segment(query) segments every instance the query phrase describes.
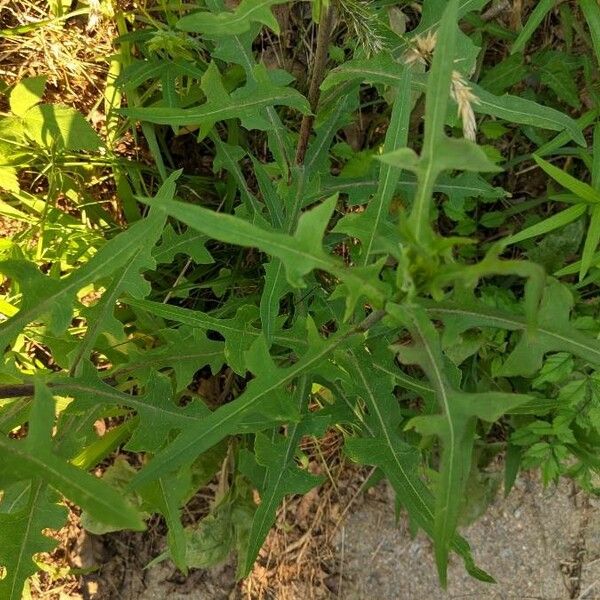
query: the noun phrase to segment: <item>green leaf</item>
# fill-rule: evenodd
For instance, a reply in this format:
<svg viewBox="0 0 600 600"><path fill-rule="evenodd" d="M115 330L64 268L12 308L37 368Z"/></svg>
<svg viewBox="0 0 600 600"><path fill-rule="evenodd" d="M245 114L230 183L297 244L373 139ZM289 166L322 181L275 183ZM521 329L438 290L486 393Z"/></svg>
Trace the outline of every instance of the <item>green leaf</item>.
<svg viewBox="0 0 600 600"><path fill-rule="evenodd" d="M235 36L220 38L216 42L212 57L219 58L225 61L241 65L244 69L248 81L259 84L256 74L256 61L253 50L254 33L252 30L241 36ZM288 130L282 122L274 107L270 106L264 109L265 118L268 123L267 133L270 149L283 176L288 176L293 154L292 141Z"/></svg>
<svg viewBox="0 0 600 600"><path fill-rule="evenodd" d="M121 392L103 382L98 376L96 370L88 363L84 363L80 377L62 377L52 381L52 391L57 394L75 397L74 402L69 407L69 413L77 414L97 406L126 406L136 411L139 418L137 426L127 445L129 450L154 452L162 447L171 432L185 430L202 422L209 410L201 403L196 401L184 407L177 406L174 401L171 386L166 377L154 371L146 383L146 393L142 395L132 395Z"/></svg>
<svg viewBox="0 0 600 600"><path fill-rule="evenodd" d="M572 356L565 352L559 352L547 357L540 371L532 383L532 387L537 388L543 388L545 384L558 382L566 378L574 369L574 362Z"/></svg>
<svg viewBox="0 0 600 600"><path fill-rule="evenodd" d="M257 422L257 430L266 429L270 424L280 421L295 421L298 417L297 408L291 403L285 387L297 377L317 369L328 356L348 338L347 334L339 333L323 341L315 332L310 334L312 342L306 352L294 365L284 368L276 367L267 351L265 339L260 337L247 354L250 369L256 373L256 378L250 382L243 393L234 401L222 406L205 418L197 425L191 425L162 451L156 455L134 480L133 485L138 486L156 477L175 470L180 466L191 463L197 456L226 437L242 430L241 422L255 411L259 410L261 415ZM270 408L268 402L272 403Z"/></svg>
<svg viewBox="0 0 600 600"><path fill-rule="evenodd" d="M528 75L528 70L524 63L524 58L522 54L514 54L488 69L485 74L479 82L481 87L491 93L497 95L503 93L514 85L522 81Z"/></svg>
<svg viewBox="0 0 600 600"><path fill-rule="evenodd" d="M242 0L234 11L222 11L217 13L197 12L182 18L177 22L177 28L186 31L200 33L208 39L223 37L236 36L244 33L250 29L252 23L259 23L268 27L278 35L280 26L271 11L272 6L284 3L288 0Z"/></svg>
<svg viewBox="0 0 600 600"><path fill-rule="evenodd" d="M238 475L234 480L233 485L213 509L209 515L196 524L186 528L186 565L195 568L206 568L214 566L226 559L233 550L238 552L238 566L245 555L249 540L249 533L250 527L256 507L252 495L252 488ZM240 576L238 567L238 577Z"/></svg>
<svg viewBox="0 0 600 600"><path fill-rule="evenodd" d="M25 131L34 142L42 146L50 147L55 145L63 149L77 151L96 151L103 145L101 139L81 113L70 107L59 105L39 104L30 108L22 117L25 127Z"/></svg>
<svg viewBox="0 0 600 600"><path fill-rule="evenodd" d="M281 260L275 258L264 266L265 271L264 286L260 302L260 315L263 332L268 343L272 343L276 321L279 311L280 299L289 288L285 278L285 269Z"/></svg>
<svg viewBox="0 0 600 600"><path fill-rule="evenodd" d="M12 113L20 117L25 117L28 110L37 104L42 100L44 94L47 78L46 76L40 76L22 79L13 89L10 94L9 99L10 108Z"/></svg>
<svg viewBox="0 0 600 600"><path fill-rule="evenodd" d="M0 166L0 188L10 192L18 193L20 191L20 187L16 168L9 166Z"/></svg>
<svg viewBox="0 0 600 600"><path fill-rule="evenodd" d="M591 38L598 64L600 65L600 7L595 0L580 0L579 5L588 24L591 34Z"/></svg>
<svg viewBox="0 0 600 600"><path fill-rule="evenodd" d="M198 107L186 108L153 107L123 109L122 113L131 118L153 123L175 126L183 126L200 125L210 128L218 121L235 118L240 118L244 127L248 129L269 129L269 123L262 115L262 109L278 105L290 106L305 114L309 112L308 104L305 98L294 89L273 84L264 65L258 65L254 68L255 80L229 94L223 85L221 76L214 62L210 62L202 81L202 89L208 101Z"/></svg>
<svg viewBox="0 0 600 600"><path fill-rule="evenodd" d="M0 486L7 477L16 480L38 479L53 487L67 498L92 514L96 519L122 528L143 529L144 525L136 511L124 501L118 493L98 479L65 462L51 451L49 438L42 437L42 433L52 426L52 421L45 418L45 411L37 411L30 416L31 433L25 440L14 441L0 435L0 449L3 454L3 470L0 476ZM51 406L49 393L43 386L37 385L36 389L35 404Z"/></svg>
<svg viewBox="0 0 600 600"><path fill-rule="evenodd" d="M520 32L511 49L511 54L517 53L522 51L529 40L545 17L553 8L556 2L555 0L540 0L536 5L531 14L526 24Z"/></svg>
<svg viewBox="0 0 600 600"><path fill-rule="evenodd" d="M498 172L503 170L492 162L482 148L473 142L463 138L449 138L445 136L437 141L435 167L439 170L456 170L492 172ZM415 152L408 148L403 148L377 157L384 163L417 172L422 168Z"/></svg>
<svg viewBox="0 0 600 600"><path fill-rule="evenodd" d="M369 203L362 217L367 223L369 233L361 239L363 246L361 262L363 266L368 263L374 246L376 236L380 235L381 222L388 218L391 201L395 192L401 174L401 165L393 165L384 161L380 168L377 191L374 198ZM384 156L399 148L403 148L407 144L409 124L411 109L411 92L410 88L411 70L404 67L401 81L396 90L396 96L383 148Z"/></svg>
<svg viewBox="0 0 600 600"><path fill-rule="evenodd" d="M166 220L165 214L154 209L146 219L144 228L147 233L144 237L138 238L137 247L133 252L125 266L119 271L115 275L100 299L93 307L84 312L89 326L82 341L74 354L70 372L76 373L82 360L87 358L92 350L98 336L107 331L120 331L120 325L113 315L114 308L120 295L127 293L134 297L140 298L144 297L150 293L150 285L141 274L157 266L152 255L152 249L158 240L163 230ZM169 176L158 191L155 200L162 203L171 201L175 192L175 182L180 174L176 172ZM97 279L94 283L98 285Z"/></svg>
<svg viewBox="0 0 600 600"><path fill-rule="evenodd" d="M164 340L166 344L145 351L131 350L128 355L129 361L118 367L112 375L133 375L143 383L151 381L153 375L160 369L171 369L175 376L175 391L184 391L192 381L195 374L205 366L209 366L213 374L217 374L226 359L226 354L233 356L231 361L236 367L236 373L239 366L239 360L233 360L241 352L236 348L232 353L230 341L225 344L207 338L205 333L197 329L191 329L187 327L181 327L177 329L167 329L159 333ZM249 343L244 343L243 348L247 347Z"/></svg>
<svg viewBox="0 0 600 600"><path fill-rule="evenodd" d="M524 316L494 309L479 303L464 303L460 305L449 302L433 303L422 302L430 316L451 322L458 332L478 327L489 327L521 332L520 338L515 348L504 363L500 374L504 376L530 376L540 370L545 352L560 351L568 352L594 365L600 365L600 342L576 329L568 320L573 304L573 299L569 289L555 280L550 280L545 290L538 316L536 327L530 329Z"/></svg>
<svg viewBox="0 0 600 600"><path fill-rule="evenodd" d="M413 310L405 306L389 305L388 312L401 323L405 322L413 338L413 346L396 346L401 362L409 364L418 364L425 372L434 389L441 414L428 416L419 416L412 419L409 425L415 428L423 435L437 435L442 441L442 455L436 492L434 534L436 561L441 583L445 586L448 555L457 526L462 499L470 470L476 422L477 418L492 422L512 408L529 400L529 396L499 392L467 393L459 388L459 374L444 358L438 333L420 307Z"/></svg>
<svg viewBox="0 0 600 600"><path fill-rule="evenodd" d="M180 514L181 509L189 495L191 484L190 472L184 469L179 472L159 479L140 491L145 501L151 503L164 517L168 528L167 539L170 557L178 568L186 575L188 567L187 559L186 537Z"/></svg>
<svg viewBox="0 0 600 600"><path fill-rule="evenodd" d="M433 189L436 178L443 169L437 162L442 153L438 153L438 146L445 138L444 128L448 109L448 97L451 85L454 60L457 29L458 9L458 0L450 0L445 8L440 27L437 34L436 48L428 77L425 107L425 130L418 174L418 188L408 221L412 229L417 243L430 236L430 214Z"/></svg>
<svg viewBox="0 0 600 600"><path fill-rule="evenodd" d="M303 214L299 221L295 236L290 236L282 233L266 230L234 216L212 212L204 208L174 201L167 206L159 206L154 201L144 200L148 204L154 206L192 227L220 241L245 246L256 247L281 260L285 266L288 282L294 287L304 287L303 277L315 269L320 269L331 273L340 279L353 293L348 300L349 306L353 306L359 295L367 297L379 306L384 297L383 286L374 273L346 267L336 258L325 253L322 247L322 236L338 199L334 196L315 208Z"/></svg>
<svg viewBox="0 0 600 600"><path fill-rule="evenodd" d="M542 221L524 229L503 240L502 244L506 246L524 241L548 233L566 225L574 221L580 217L586 212L587 208L586 204L576 204L552 216L547 218Z"/></svg>
<svg viewBox="0 0 600 600"><path fill-rule="evenodd" d="M495 96L477 85L470 82L469 85L479 101L473 105L474 111L503 119L510 123L517 123L550 130L568 132L569 136L580 146L585 147L586 142L582 132L576 121L564 113L557 110L520 97L506 94L501 96Z"/></svg>
<svg viewBox="0 0 600 600"><path fill-rule="evenodd" d="M534 154L533 157L535 161L545 172L562 186L570 191L581 199L591 204L598 204L600 201L600 192L596 191L593 187L579 180Z"/></svg>
<svg viewBox="0 0 600 600"><path fill-rule="evenodd" d="M64 525L68 512L66 507L58 505L59 497L40 480L36 479L29 483L24 491L27 500L24 506L15 510L5 510L5 499L0 505L0 563L6 570L6 574L0 581L0 597L9 600L21 600L25 580L37 571L38 567L32 559L33 555L42 552L50 552L58 545L56 540L41 533L48 529L58 530Z"/></svg>
<svg viewBox="0 0 600 600"><path fill-rule="evenodd" d="M582 281L593 263L595 253L599 243L600 243L600 205L596 205L591 210L591 217L588 231L585 240L581 261L581 265L579 273L579 281Z"/></svg>
<svg viewBox="0 0 600 600"><path fill-rule="evenodd" d="M239 573L245 577L250 571L267 536L276 518L277 509L285 496L293 494L304 494L321 482L324 478L315 476L298 467L294 460L295 453L303 435L322 435L326 420L310 417L308 413L309 386L307 377L301 377L296 387L295 400L303 416L301 422L290 425L286 436L275 436L271 439L260 433L255 436L255 449L256 461L266 469L263 488L260 492L261 501L255 513L250 531L248 549Z"/></svg>
<svg viewBox="0 0 600 600"><path fill-rule="evenodd" d="M478 100L471 105L475 113L484 114L503 119L511 123L523 124L550 130L567 132L574 141L585 148L586 142L579 125L570 117L560 111L523 98L507 94L496 96L473 82L468 83ZM398 72L397 62L388 54L380 53L370 59L357 59L348 61L343 65L331 71L321 86L324 91L346 81L362 81L397 86L401 76ZM424 92L427 87L427 75L414 73L412 81L413 89Z"/></svg>
<svg viewBox="0 0 600 600"><path fill-rule="evenodd" d="M190 229L186 229L183 233L177 233L169 223L163 230L160 244L155 247L152 251L152 256L157 264L171 263L177 254L184 254L193 259L196 264L209 264L214 263L214 259L204 245L208 239L206 235L200 233Z"/></svg>
<svg viewBox="0 0 600 600"><path fill-rule="evenodd" d="M0 262L0 272L19 282L22 294L22 300L19 312L13 317L0 325L0 348L4 349L28 324L46 315L50 331L57 334L63 331L70 323L73 303L77 292L85 286L102 280L127 265L140 250L140 245L155 235L157 223L152 219L145 219L135 224L109 241L86 263L64 279L59 280L41 274L34 264L25 261L11 260Z"/></svg>
<svg viewBox="0 0 600 600"><path fill-rule="evenodd" d="M351 458L361 463L379 466L384 472L391 484L401 504L407 511L411 520L435 539L434 513L433 509L434 501L430 491L419 477L419 454L417 449L403 441L399 434L401 420L397 402L393 395L393 379L370 371L371 357L364 352L356 351L346 355L347 359L341 358L349 374L346 384L356 388L368 408L368 420L365 425L366 433L365 437L348 438L344 448ZM485 581L494 581L491 577L474 565L468 544L453 533L451 541L452 548L462 556L468 571L474 576Z"/></svg>

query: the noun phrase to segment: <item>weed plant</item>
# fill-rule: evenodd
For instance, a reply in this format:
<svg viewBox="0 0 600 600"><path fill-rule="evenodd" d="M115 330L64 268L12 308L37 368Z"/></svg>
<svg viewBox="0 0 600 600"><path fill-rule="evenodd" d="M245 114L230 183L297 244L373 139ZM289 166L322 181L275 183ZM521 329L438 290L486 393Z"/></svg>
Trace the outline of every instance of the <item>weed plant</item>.
<svg viewBox="0 0 600 600"><path fill-rule="evenodd" d="M481 0L370 1L207 0L199 3L143 5L134 12L91 5L93 19L113 18L119 33L103 99L107 122L100 136L76 109L43 101L46 81L42 73L5 88L8 109L0 116L0 215L20 223L17 234L1 243L3 282L0 381L0 599L17 599L36 568L35 556L54 547L44 531L61 528L67 516L64 499L81 509L83 526L94 533L143 528L150 515L161 514L168 527L166 557L182 571L213 564L236 552L238 578L248 576L285 496L306 493L323 481L308 471L300 453L301 440L335 428L343 434L345 456L387 478L412 526L432 537L440 583L445 586L449 554L457 553L473 577L492 582L456 528L493 460L503 455L506 494L521 469L539 468L546 485L565 475L595 494L600 442L600 353L597 288L600 272L600 140L599 109L600 7L595 0L537 2L518 28L498 5ZM182 507L218 473L221 491L206 519L186 528L181 521ZM146 148L153 165L127 160L115 148L128 129ZM95 199L89 177L101 177L118 191L119 206L110 208ZM219 382L220 394L207 398L200 383L210 377ZM42 182L37 195L24 190L28 176ZM11 40L27 31L2 30Z"/></svg>

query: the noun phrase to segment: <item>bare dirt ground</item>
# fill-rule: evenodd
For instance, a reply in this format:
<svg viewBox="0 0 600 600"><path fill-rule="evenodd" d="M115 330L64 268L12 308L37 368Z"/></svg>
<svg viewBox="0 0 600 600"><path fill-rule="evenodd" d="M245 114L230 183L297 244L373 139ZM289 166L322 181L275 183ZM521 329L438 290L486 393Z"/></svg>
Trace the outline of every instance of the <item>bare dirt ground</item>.
<svg viewBox="0 0 600 600"><path fill-rule="evenodd" d="M489 571L498 580L494 586L480 583L467 576L459 559L452 559L447 592L440 589L435 572L431 544L421 533L412 539L404 519L396 526L392 496L383 485L358 501L332 539L329 577L311 586L296 579L268 586L272 590L257 594L255 587L235 583L233 563L208 571L195 570L185 578L166 562L146 571L142 566L159 550L146 534L129 534L131 538L97 539L91 546L96 548L95 560L106 564L101 570L86 578L82 596L99 600L244 600L254 598L278 600L302 600L316 598L355 600L457 600L461 599L512 600L600 600L600 500L590 498L565 481L558 486L544 489L535 477L522 476L507 499L499 494L482 518L463 531L472 546L478 565ZM307 569L315 567L307 553L302 560Z"/></svg>
<svg viewBox="0 0 600 600"><path fill-rule="evenodd" d="M484 516L463 532L472 546L478 565L489 571L498 581L492 586L475 581L466 574L459 560L452 560L447 593L441 590L436 579L430 543L422 534L411 540L404 523L395 528L391 502L368 502L348 519L337 540L342 586L338 597L348 600L375 598L382 600L476 599L497 600L564 600L568 599L589 600L600 598L600 502L588 497L565 482L556 487L544 489L535 478L522 477L507 499L499 495Z"/></svg>

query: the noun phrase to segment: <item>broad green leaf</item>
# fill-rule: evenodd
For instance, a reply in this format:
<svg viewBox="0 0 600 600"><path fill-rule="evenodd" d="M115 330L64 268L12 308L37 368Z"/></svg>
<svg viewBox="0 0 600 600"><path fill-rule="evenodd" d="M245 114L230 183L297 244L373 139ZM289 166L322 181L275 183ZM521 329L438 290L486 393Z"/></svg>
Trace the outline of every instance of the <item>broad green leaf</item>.
<svg viewBox="0 0 600 600"><path fill-rule="evenodd" d="M238 565L245 555L249 540L250 524L256 509L252 494L252 489L242 477L236 476L233 484L207 517L185 529L186 545L186 564L193 568L208 568L223 562L232 552L236 552L238 556ZM238 566L237 576L241 578L239 565Z"/></svg>
<svg viewBox="0 0 600 600"><path fill-rule="evenodd" d="M146 501L151 502L164 517L168 528L167 539L170 557L178 568L186 575L188 567L186 559L186 540L185 531L181 519L181 509L188 497L191 485L189 470L182 469L179 473L160 478L139 492Z"/></svg>
<svg viewBox="0 0 600 600"><path fill-rule="evenodd" d="M438 141L436 149L436 169L445 170L461 170L478 172L498 172L503 170L492 162L481 147L469 140L462 138L449 138L445 136ZM379 158L383 163L418 172L421 167L416 153L407 147L381 155Z"/></svg>
<svg viewBox="0 0 600 600"><path fill-rule="evenodd" d="M6 500L0 502L0 565L6 569L5 576L0 579L0 597L9 600L22 600L23 588L26 579L37 571L38 567L32 559L33 555L42 552L50 552L58 545L56 540L42 533L46 529L58 530L64 525L67 517L67 508L58 504L59 496L51 490L39 479L33 479L24 490L27 500L24 506L15 510L5 510Z"/></svg>
<svg viewBox="0 0 600 600"><path fill-rule="evenodd" d="M101 139L81 113L70 107L60 105L38 104L29 109L22 117L27 134L36 144L49 147L56 146L63 149L90 151L98 150L102 145Z"/></svg>
<svg viewBox="0 0 600 600"><path fill-rule="evenodd" d="M207 39L240 35L249 30L252 22L258 22L272 29L275 33L279 33L279 25L271 10L272 6L284 3L288 0L242 0L234 11L222 11L217 13L203 12L197 12L182 18L177 22L177 29L203 34Z"/></svg>
<svg viewBox="0 0 600 600"><path fill-rule="evenodd" d="M28 110L37 104L42 100L44 94L47 78L45 75L23 79L17 83L11 92L9 98L10 109L13 114L23 118Z"/></svg>

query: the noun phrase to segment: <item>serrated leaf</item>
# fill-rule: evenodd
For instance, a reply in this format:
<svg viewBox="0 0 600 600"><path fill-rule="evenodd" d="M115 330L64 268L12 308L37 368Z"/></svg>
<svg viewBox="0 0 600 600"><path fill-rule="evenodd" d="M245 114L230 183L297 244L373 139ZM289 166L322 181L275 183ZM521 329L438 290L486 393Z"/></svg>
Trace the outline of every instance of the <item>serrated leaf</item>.
<svg viewBox="0 0 600 600"><path fill-rule="evenodd" d="M271 7L285 2L288 0L242 0L234 11L221 11L216 13L204 12L198 12L181 18L177 23L177 28L186 31L200 33L208 39L223 37L236 36L244 33L250 29L252 23L258 23L265 25L278 34L280 29L278 23L271 11Z"/></svg>
<svg viewBox="0 0 600 600"><path fill-rule="evenodd" d="M20 189L19 181L17 174L17 169L14 167L2 165L0 168L0 188L10 192L18 193Z"/></svg>
<svg viewBox="0 0 600 600"><path fill-rule="evenodd" d="M16 260L0 261L0 272L19 282L23 298L19 311L16 315L0 325L0 349L4 349L25 326L42 317L46 317L50 331L57 334L62 332L69 325L76 293L85 286L103 279L126 265L139 250L142 243L155 234L156 223L149 219L138 222L103 245L97 253L86 263L71 274L60 280L43 275L33 263Z"/></svg>
<svg viewBox="0 0 600 600"><path fill-rule="evenodd" d="M476 422L477 418L492 422L512 408L530 400L529 396L498 392L468 393L459 388L458 373L443 357L439 336L434 327L420 307L415 310L393 304L389 309L390 314L407 326L413 338L413 346L396 346L401 361L408 364L418 364L425 372L434 389L439 406L440 414L414 417L409 424L424 435L437 435L442 441L442 454L436 491L434 526L434 541L437 567L441 583L445 586L448 555L456 530L462 499L470 469Z"/></svg>
<svg viewBox="0 0 600 600"><path fill-rule="evenodd" d="M304 276L314 269L320 269L331 273L337 277L352 290L357 290L368 298L378 306L384 298L383 285L371 270L365 278L365 273L342 265L338 259L325 253L322 247L322 237L337 200L335 196L304 214L300 219L294 236L267 230L231 215L216 213L204 208L174 201L167 206L160 206L147 198L143 201L173 216L193 228L221 241L238 245L256 247L281 260L285 266L288 282L294 287L304 287ZM351 303L356 298L350 298Z"/></svg>
<svg viewBox="0 0 600 600"><path fill-rule="evenodd" d="M76 398L69 408L69 412L75 414L98 405L128 407L136 411L139 417L139 421L127 445L128 449L135 451L157 451L165 442L172 431L181 431L201 422L209 410L201 403L194 402L184 407L178 407L173 400L171 385L166 377L154 371L147 382L144 395L130 395L119 391L100 380L95 369L88 363L84 363L80 377L60 377L52 382L53 393Z"/></svg>
<svg viewBox="0 0 600 600"><path fill-rule="evenodd" d="M208 101L198 107L184 108L154 107L122 109L123 114L131 118L153 123L177 126L201 125L209 129L218 121L235 118L240 118L244 127L248 129L268 129L269 125L261 114L262 109L270 106L283 105L292 107L303 113L307 113L309 109L306 99L294 89L275 85L271 81L263 64L254 68L255 80L229 94L223 86L221 76L214 62L211 62L202 80L202 88Z"/></svg>
<svg viewBox="0 0 600 600"><path fill-rule="evenodd" d="M175 376L175 391L183 391L192 381L194 374L205 366L209 366L214 374L218 373L225 360L225 352L227 345L207 338L205 333L199 330L186 327L176 329L168 329L160 333L165 342L164 345L145 351L133 351L128 354L129 361L116 369L116 374L132 374L145 383L151 380L153 374L160 369L171 369Z"/></svg>
<svg viewBox="0 0 600 600"><path fill-rule="evenodd" d="M407 511L412 521L435 539L436 530L434 520L434 500L431 493L419 476L419 454L417 449L402 440L399 434L401 419L397 404L393 396L393 379L389 375L382 377L370 372L371 359L366 353L354 351L346 362L353 381L368 408L369 419L365 437L348 438L345 445L346 452L355 460L364 464L370 464L378 466L383 470L390 482L401 504ZM485 581L494 581L489 575L475 566L467 543L453 533L450 543L455 551L461 555L469 572L474 576Z"/></svg>
<svg viewBox="0 0 600 600"><path fill-rule="evenodd" d="M190 257L198 264L212 264L214 260L209 251L205 248L205 244L208 238L204 234L188 229L181 233L176 233L172 226L169 224L163 229L161 241L152 251L152 256L157 264L171 263L177 254L184 254Z"/></svg>
<svg viewBox="0 0 600 600"><path fill-rule="evenodd" d="M84 337L77 350L73 353L72 372L76 373L82 359L86 359L93 348L97 338L103 332L109 331L121 333L120 325L113 315L115 305L119 297L123 294L128 294L133 297L142 298L150 293L150 284L143 276L144 272L152 269L157 265L152 255L152 249L158 240L165 225L166 219L164 213L152 210L145 223L146 235L138 239L137 247L131 256L128 263L119 271L115 275L100 299L96 304L85 312L88 327ZM162 203L171 201L175 192L175 182L180 174L176 172L169 176L158 191L155 199Z"/></svg>
<svg viewBox="0 0 600 600"><path fill-rule="evenodd" d="M494 309L479 303L472 302L459 305L448 302L432 304L424 302L427 312L433 317L453 321L453 327L463 331L476 327L489 327L522 332L516 347L506 360L501 370L502 376L531 376L542 367L544 353L554 351L565 351L581 358L594 365L600 365L600 342L574 328L568 319L574 301L569 289L555 280L551 280L544 292L535 328L528 327L526 318L520 314L514 314Z"/></svg>
<svg viewBox="0 0 600 600"><path fill-rule="evenodd" d="M8 511L0 511L0 563L6 570L5 576L0 579L0 597L9 600L21 600L25 580L39 569L32 559L33 555L42 552L50 552L57 546L57 541L41 532L48 529L58 530L64 525L68 512L66 507L58 505L59 497L40 480L35 479L27 487L27 503L20 509ZM0 507L3 508L4 500Z"/></svg>
<svg viewBox="0 0 600 600"><path fill-rule="evenodd" d="M284 368L275 367L267 349L265 339L260 337L247 354L249 362L248 367L256 373L256 378L250 382L243 393L235 400L219 408L208 416L199 425L190 426L151 461L138 475L132 484L137 486L165 473L173 471L182 465L191 463L197 456L226 437L239 431L241 421L257 410L261 410L261 417L256 422L257 431L263 430L276 421L295 421L298 417L297 409L291 402L284 388L297 377L321 366L322 362L339 346L348 339L348 335L340 332L326 340L319 339L314 336L308 350L294 365ZM269 408L268 401L275 401L275 407Z"/></svg>
<svg viewBox="0 0 600 600"><path fill-rule="evenodd" d="M302 415L302 420L290 426L286 436L275 436L271 439L260 433L255 436L255 451L257 463L263 466L266 472L261 493L261 501L255 513L250 531L248 548L240 569L240 575L246 576L250 571L266 537L276 518L277 509L285 496L292 494L304 494L324 480L298 468L294 461L294 455L302 436L322 434L327 419L311 418L308 413L308 404L309 390L306 376L299 380L294 395Z"/></svg>
<svg viewBox="0 0 600 600"><path fill-rule="evenodd" d="M40 420L44 413L33 413L30 418L37 414L37 420L30 421L30 426L38 431L33 438L15 441L0 435L0 449L3 454L3 469L0 475L0 486L9 478L16 481L23 480L38 479L48 484L72 501L87 510L99 520L119 527L135 529L143 529L144 525L136 511L124 501L118 493L98 479L78 469L57 456L51 451L49 438L43 439L38 435L53 423ZM48 404L48 392L41 386L37 386L35 402Z"/></svg>
<svg viewBox="0 0 600 600"><path fill-rule="evenodd" d="M501 94L524 79L529 72L524 63L524 58L522 54L518 53L510 56L488 69L485 74L479 82L479 84L482 88L495 95Z"/></svg>

